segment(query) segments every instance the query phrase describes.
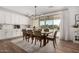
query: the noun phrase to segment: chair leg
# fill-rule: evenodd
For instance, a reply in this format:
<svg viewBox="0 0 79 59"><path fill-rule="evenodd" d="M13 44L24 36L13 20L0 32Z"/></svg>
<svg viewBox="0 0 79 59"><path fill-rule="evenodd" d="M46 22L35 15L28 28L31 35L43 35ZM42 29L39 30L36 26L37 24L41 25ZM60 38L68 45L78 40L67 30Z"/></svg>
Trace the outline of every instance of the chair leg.
<svg viewBox="0 0 79 59"><path fill-rule="evenodd" d="M29 36L28 38L28 43L29 41Z"/></svg>
<svg viewBox="0 0 79 59"><path fill-rule="evenodd" d="M55 41L56 46L57 44L55 39Z"/></svg>
<svg viewBox="0 0 79 59"><path fill-rule="evenodd" d="M46 39L44 39L43 42L43 46L45 46L47 42L46 43Z"/></svg>
<svg viewBox="0 0 79 59"><path fill-rule="evenodd" d="M55 41L53 41L53 45L55 49Z"/></svg>
<svg viewBox="0 0 79 59"><path fill-rule="evenodd" d="M40 40L40 48L42 44L42 40Z"/></svg>
<svg viewBox="0 0 79 59"><path fill-rule="evenodd" d="M48 38L47 40L47 44L49 42Z"/></svg>
<svg viewBox="0 0 79 59"><path fill-rule="evenodd" d="M33 43L34 37L32 37L32 40L31 45Z"/></svg>
<svg viewBox="0 0 79 59"><path fill-rule="evenodd" d="M35 46L36 44L36 38L35 40Z"/></svg>

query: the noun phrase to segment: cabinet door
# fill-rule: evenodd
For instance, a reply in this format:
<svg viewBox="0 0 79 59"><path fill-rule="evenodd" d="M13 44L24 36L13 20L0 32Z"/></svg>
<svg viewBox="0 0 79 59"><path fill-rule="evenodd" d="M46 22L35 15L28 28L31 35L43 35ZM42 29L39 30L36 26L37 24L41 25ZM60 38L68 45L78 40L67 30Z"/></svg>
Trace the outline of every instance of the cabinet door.
<svg viewBox="0 0 79 59"><path fill-rule="evenodd" d="M9 29L10 30L6 30L6 38L12 38L13 36L13 30Z"/></svg>
<svg viewBox="0 0 79 59"><path fill-rule="evenodd" d="M5 23L5 12L4 11L0 11L0 22L1 24Z"/></svg>
<svg viewBox="0 0 79 59"><path fill-rule="evenodd" d="M23 16L19 15L19 23L17 24L24 24L24 20Z"/></svg>
<svg viewBox="0 0 79 59"><path fill-rule="evenodd" d="M6 25L7 29L6 27L6 38L11 38L13 35L13 25Z"/></svg>
<svg viewBox="0 0 79 59"><path fill-rule="evenodd" d="M5 23L7 24L11 24L11 14L9 12L5 12Z"/></svg>
<svg viewBox="0 0 79 59"><path fill-rule="evenodd" d="M11 15L11 20L12 24L16 24L16 15L14 14Z"/></svg>
<svg viewBox="0 0 79 59"><path fill-rule="evenodd" d="M5 31L4 30L0 30L0 40L5 39L6 35L5 36Z"/></svg>

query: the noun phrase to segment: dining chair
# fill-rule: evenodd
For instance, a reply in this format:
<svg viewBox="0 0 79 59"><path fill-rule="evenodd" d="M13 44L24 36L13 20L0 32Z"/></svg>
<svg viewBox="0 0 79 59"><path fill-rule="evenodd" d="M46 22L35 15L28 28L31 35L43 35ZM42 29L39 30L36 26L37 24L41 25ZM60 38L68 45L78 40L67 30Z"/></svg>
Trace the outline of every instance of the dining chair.
<svg viewBox="0 0 79 59"><path fill-rule="evenodd" d="M51 41L53 41L53 45L55 49L56 41L56 36L58 31L57 30L55 31L53 36L47 36L47 39Z"/></svg>
<svg viewBox="0 0 79 59"><path fill-rule="evenodd" d="M33 34L32 30L27 30L27 38L29 43L29 39L32 38Z"/></svg>
<svg viewBox="0 0 79 59"><path fill-rule="evenodd" d="M39 41L40 43L40 48L42 46L43 34L42 36L41 31L34 31L35 43L36 46L36 42Z"/></svg>
<svg viewBox="0 0 79 59"><path fill-rule="evenodd" d="M49 29L47 28L43 30L46 32L49 32Z"/></svg>
<svg viewBox="0 0 79 59"><path fill-rule="evenodd" d="M42 29L38 29L38 31L42 31Z"/></svg>
<svg viewBox="0 0 79 59"><path fill-rule="evenodd" d="M26 29L22 29L23 37L23 41L26 37Z"/></svg>

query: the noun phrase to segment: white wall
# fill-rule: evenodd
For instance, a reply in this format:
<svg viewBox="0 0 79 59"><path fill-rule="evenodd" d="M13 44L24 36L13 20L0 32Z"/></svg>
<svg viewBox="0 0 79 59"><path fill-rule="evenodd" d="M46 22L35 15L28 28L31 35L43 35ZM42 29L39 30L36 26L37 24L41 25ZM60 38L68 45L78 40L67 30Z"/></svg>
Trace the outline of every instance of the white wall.
<svg viewBox="0 0 79 59"><path fill-rule="evenodd" d="M79 10L78 12L79 8L79 7L75 7L77 6L73 7L70 7L69 10L70 14L69 12L70 18L69 28L70 32L69 34L70 36L70 40L74 40L74 34L73 36L74 31L72 26L75 24L75 15L78 14L79 14Z"/></svg>
<svg viewBox="0 0 79 59"><path fill-rule="evenodd" d="M79 7L75 7L77 6L73 7L74 6L71 7L72 6L68 7L68 10L63 11L63 21L62 19L63 25L62 23L63 27L62 31L63 35L62 34L63 38L61 39L68 40L72 40L73 42L74 38L74 36L73 32L74 34L73 26L75 23L75 15L78 14L79 14L79 10L78 12L79 8Z"/></svg>
<svg viewBox="0 0 79 59"><path fill-rule="evenodd" d="M29 18L23 15L19 14L9 11L2 9L0 9L0 24L4 25L3 26L1 30L0 31L0 39L10 38L18 36L22 36L22 32L21 31L23 27L24 26L30 24L30 26L32 22L31 21ZM14 29L13 25L14 26L15 25L20 25L22 27L19 29Z"/></svg>

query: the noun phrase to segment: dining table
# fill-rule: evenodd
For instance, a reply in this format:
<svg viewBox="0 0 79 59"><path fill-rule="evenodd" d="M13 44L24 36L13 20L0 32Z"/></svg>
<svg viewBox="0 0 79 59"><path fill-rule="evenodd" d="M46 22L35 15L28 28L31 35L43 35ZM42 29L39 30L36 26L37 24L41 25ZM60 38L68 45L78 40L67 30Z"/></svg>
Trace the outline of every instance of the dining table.
<svg viewBox="0 0 79 59"><path fill-rule="evenodd" d="M47 42L46 43L47 39L47 36L52 33L53 33L53 31L45 32L46 31L41 31L41 36L42 34L44 39L43 40L43 46L46 46ZM34 31L32 29L32 33L34 36Z"/></svg>

